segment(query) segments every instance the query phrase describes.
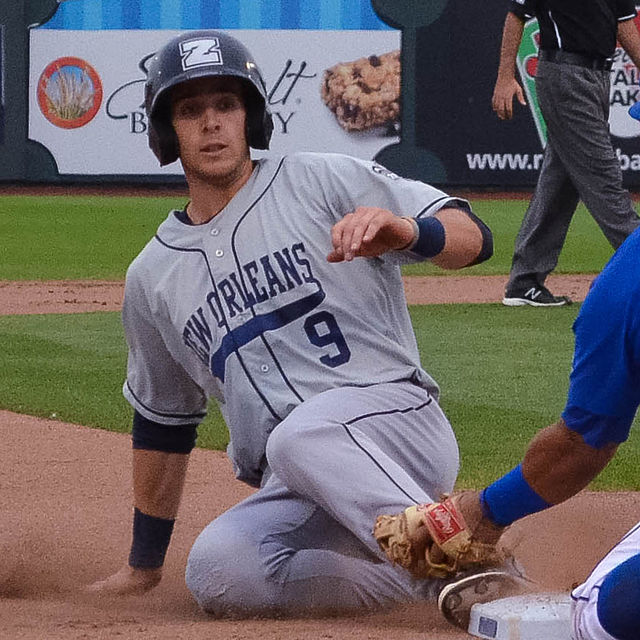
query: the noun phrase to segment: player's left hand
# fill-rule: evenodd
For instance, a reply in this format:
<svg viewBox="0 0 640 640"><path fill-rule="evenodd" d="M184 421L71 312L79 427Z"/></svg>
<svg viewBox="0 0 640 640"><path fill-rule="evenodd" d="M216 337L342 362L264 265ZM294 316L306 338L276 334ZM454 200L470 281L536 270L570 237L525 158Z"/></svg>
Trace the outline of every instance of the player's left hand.
<svg viewBox="0 0 640 640"><path fill-rule="evenodd" d="M346 215L332 227L331 234L333 249L326 258L330 262L352 261L354 257L375 257L391 250L400 249L409 245L414 237L414 227L411 222L394 214L389 210L373 207L358 207L355 211Z"/></svg>
<svg viewBox="0 0 640 640"><path fill-rule="evenodd" d="M136 569L126 565L116 573L103 580L100 580L84 587L83 592L88 595L105 596L118 596L139 595L148 591L155 587L160 582L162 575L162 568L145 570L141 569Z"/></svg>

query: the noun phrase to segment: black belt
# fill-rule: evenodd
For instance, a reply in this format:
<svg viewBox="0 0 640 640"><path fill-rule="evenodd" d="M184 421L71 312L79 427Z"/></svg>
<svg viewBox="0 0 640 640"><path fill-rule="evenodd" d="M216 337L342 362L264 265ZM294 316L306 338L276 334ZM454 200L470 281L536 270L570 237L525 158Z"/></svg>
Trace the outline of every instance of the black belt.
<svg viewBox="0 0 640 640"><path fill-rule="evenodd" d="M541 50L538 59L554 63L575 65L594 70L607 71L611 70L613 61L611 58L595 57L583 54L558 50Z"/></svg>

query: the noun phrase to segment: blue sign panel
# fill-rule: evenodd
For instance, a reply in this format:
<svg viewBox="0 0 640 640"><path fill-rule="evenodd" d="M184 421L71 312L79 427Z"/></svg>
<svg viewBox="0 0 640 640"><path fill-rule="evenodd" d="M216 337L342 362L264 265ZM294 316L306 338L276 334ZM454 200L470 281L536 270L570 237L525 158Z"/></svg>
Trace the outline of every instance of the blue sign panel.
<svg viewBox="0 0 640 640"><path fill-rule="evenodd" d="M390 29L375 13L369 0L261 0L255 3L242 0L63 0L53 18L41 28L73 30L146 29L190 29L209 28L232 29L360 30L381 30Z"/></svg>

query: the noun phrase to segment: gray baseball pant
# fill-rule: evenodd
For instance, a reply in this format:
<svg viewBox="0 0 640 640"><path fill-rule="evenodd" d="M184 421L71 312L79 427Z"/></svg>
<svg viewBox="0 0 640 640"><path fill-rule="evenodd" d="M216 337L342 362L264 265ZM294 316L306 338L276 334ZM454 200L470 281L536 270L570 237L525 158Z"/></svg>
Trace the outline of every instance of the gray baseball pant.
<svg viewBox="0 0 640 640"><path fill-rule="evenodd" d="M414 503L431 502L453 489L458 467L458 447L450 425L436 401L425 390L406 381L362 387L345 387L324 392L298 406L272 433L267 444L268 479L257 492L211 522L197 538L190 553L186 573L186 584L201 607L216 616L295 615L333 611L377 611L390 605L435 598L443 582L439 580L415 580L404 569L390 565L372 535L376 515L397 513Z"/></svg>
<svg viewBox="0 0 640 640"><path fill-rule="evenodd" d="M576 65L541 60L537 67L536 90L541 110L547 126L547 144L540 174L535 190L516 239L511 271L507 291L544 283L547 276L556 266L572 218L579 200L583 202L615 250L640 223L627 190L623 189L620 165L612 145L608 125L610 72L587 69Z"/></svg>

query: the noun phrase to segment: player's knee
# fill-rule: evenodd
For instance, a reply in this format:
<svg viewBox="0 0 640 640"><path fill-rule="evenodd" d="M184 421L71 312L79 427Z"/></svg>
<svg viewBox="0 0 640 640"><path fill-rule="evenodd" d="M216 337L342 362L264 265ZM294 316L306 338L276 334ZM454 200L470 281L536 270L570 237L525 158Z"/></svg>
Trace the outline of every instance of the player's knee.
<svg viewBox="0 0 640 640"><path fill-rule="evenodd" d="M277 428L272 432L268 439L266 449L267 460L271 468L278 475L295 466L303 459L305 446L305 437L304 433L305 429L301 423L290 416L279 424Z"/></svg>
<svg viewBox="0 0 640 640"><path fill-rule="evenodd" d="M227 569L228 560L224 542L220 545L211 546L199 537L195 542L189 554L185 574L186 585L200 607L206 611L219 615L224 615L222 610L225 606L225 598L226 586L233 577Z"/></svg>
<svg viewBox="0 0 640 640"><path fill-rule="evenodd" d="M237 617L267 612L271 606L273 588L261 571L261 564L255 543L247 539L238 531L232 532L217 530L213 525L209 525L196 540L190 552L185 573L186 585L199 606L205 611L217 617Z"/></svg>
<svg viewBox="0 0 640 640"><path fill-rule="evenodd" d="M640 553L630 558L612 570L607 576L600 587L597 604L597 617L604 630L614 638L618 640L638 640L638 613L640 609Z"/></svg>

